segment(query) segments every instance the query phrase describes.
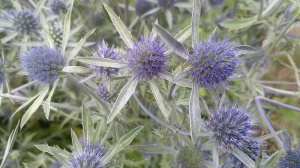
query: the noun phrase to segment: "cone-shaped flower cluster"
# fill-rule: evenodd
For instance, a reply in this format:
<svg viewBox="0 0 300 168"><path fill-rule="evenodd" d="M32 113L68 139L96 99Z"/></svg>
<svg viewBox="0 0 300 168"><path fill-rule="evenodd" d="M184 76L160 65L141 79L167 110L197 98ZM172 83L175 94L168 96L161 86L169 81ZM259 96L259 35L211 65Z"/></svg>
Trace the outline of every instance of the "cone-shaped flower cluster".
<svg viewBox="0 0 300 168"><path fill-rule="evenodd" d="M99 46L98 51L94 53L92 57L99 58L107 58L115 60L118 60L119 58L118 53L117 53L112 49L114 48L109 48L107 44L103 44L102 46ZM90 67L94 72L96 74L99 76L103 76L107 78L109 78L113 75L118 73L118 69L117 68L103 67L92 65L90 65Z"/></svg>
<svg viewBox="0 0 300 168"><path fill-rule="evenodd" d="M187 147L183 147L179 152L176 158L176 167L185 168L205 168L207 167L205 163L206 163L206 161L210 159L208 155L202 151L197 149L195 149L195 152L190 149Z"/></svg>
<svg viewBox="0 0 300 168"><path fill-rule="evenodd" d="M104 84L100 84L96 89L96 94L100 96L103 100L107 100L111 95L107 88Z"/></svg>
<svg viewBox="0 0 300 168"><path fill-rule="evenodd" d="M279 161L278 168L300 168L300 146L298 146L298 148L294 150L291 150L287 151L287 153L279 159Z"/></svg>
<svg viewBox="0 0 300 168"><path fill-rule="evenodd" d="M65 62L65 60L61 53L54 49L51 49L47 47L35 47L37 48L32 48L28 51L23 53L24 54L20 56L21 63L24 69L27 71L29 80L35 80L40 83L49 84L58 78L58 73L63 69Z"/></svg>
<svg viewBox="0 0 300 168"><path fill-rule="evenodd" d="M52 25L51 27L50 25L49 32L49 33L53 40L55 45L57 48L61 46L62 42L63 34L63 29L57 26Z"/></svg>
<svg viewBox="0 0 300 168"><path fill-rule="evenodd" d="M3 64L1 60L0 63L0 85L4 80L3 69L2 71L3 67Z"/></svg>
<svg viewBox="0 0 300 168"><path fill-rule="evenodd" d="M189 56L188 60L190 64L191 69L190 78L194 81L198 83L202 87L208 87L217 88L222 86L227 83L227 78L233 75L241 59L235 55L235 48L233 43L229 43L227 39L217 39L214 35L209 38L203 41L194 47L192 52Z"/></svg>
<svg viewBox="0 0 300 168"><path fill-rule="evenodd" d="M151 3L145 0L137 0L135 4L135 11L138 16L141 16L148 11L152 9L152 7L153 7Z"/></svg>
<svg viewBox="0 0 300 168"><path fill-rule="evenodd" d="M72 153L72 157L68 162L70 166L70 168L105 168L106 166L107 165L103 165L100 160L104 155L105 154L104 150L100 145L96 144L84 144L82 147L82 153Z"/></svg>
<svg viewBox="0 0 300 168"><path fill-rule="evenodd" d="M142 37L141 38L139 42L135 42L133 48L126 48L127 52L126 58L128 67L130 68L132 73L136 74L138 78L145 79L151 79L158 76L158 75L164 71L166 64L167 60L167 56L164 53L163 46L159 43L158 38L154 38L150 37L146 39Z"/></svg>
<svg viewBox="0 0 300 168"><path fill-rule="evenodd" d="M59 14L61 10L63 12L61 13L66 13L67 11L67 6L63 1L59 0L52 0L51 4L50 5L51 9L54 14Z"/></svg>
<svg viewBox="0 0 300 168"><path fill-rule="evenodd" d="M27 34L34 33L36 31L38 24L36 17L31 13L27 11L21 11L13 14L13 20L14 26L20 34L25 35L29 35Z"/></svg>
<svg viewBox="0 0 300 168"><path fill-rule="evenodd" d="M177 0L158 0L158 3L161 8L165 9L169 9L173 7L176 1Z"/></svg>

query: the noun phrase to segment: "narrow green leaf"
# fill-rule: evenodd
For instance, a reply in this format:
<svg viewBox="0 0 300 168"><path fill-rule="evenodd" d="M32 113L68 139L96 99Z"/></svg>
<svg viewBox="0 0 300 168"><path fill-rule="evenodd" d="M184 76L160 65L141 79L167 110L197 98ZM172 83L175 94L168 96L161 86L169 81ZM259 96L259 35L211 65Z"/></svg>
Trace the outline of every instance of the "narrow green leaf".
<svg viewBox="0 0 300 168"><path fill-rule="evenodd" d="M66 49L67 44L69 37L70 32L71 20L71 16L74 0L72 0L71 3L71 4L65 18L64 23L63 39L62 40L62 46L61 50L63 56Z"/></svg>
<svg viewBox="0 0 300 168"><path fill-rule="evenodd" d="M257 52L258 51L254 48L250 46L244 45L240 45L236 47L235 46L235 50L234 52L236 56L247 54L256 54Z"/></svg>
<svg viewBox="0 0 300 168"><path fill-rule="evenodd" d="M256 168L257 167L261 167L262 157L262 149L260 146L259 151L259 152L257 156L256 155L255 163Z"/></svg>
<svg viewBox="0 0 300 168"><path fill-rule="evenodd" d="M193 82L193 85L189 102L189 109L190 125L190 129L192 141L193 141L196 145L199 134L201 125L201 113L199 97L199 91L198 84L195 82Z"/></svg>
<svg viewBox="0 0 300 168"><path fill-rule="evenodd" d="M35 12L33 12L35 17L38 17L42 9L43 8L46 1L47 0L39 0L37 6L37 8L36 6L34 11Z"/></svg>
<svg viewBox="0 0 300 168"><path fill-rule="evenodd" d="M290 151L292 147L292 143L291 139L289 135L286 131L283 131L281 135L283 143L284 150L286 151Z"/></svg>
<svg viewBox="0 0 300 168"><path fill-rule="evenodd" d="M56 147L51 147L47 145L35 145L35 147L39 149L39 150L50 154L53 155L53 154L51 150L53 148L54 148ZM59 153L63 156L67 158L69 158L71 155L72 154L68 152L68 151L56 148L57 150L59 150L58 154Z"/></svg>
<svg viewBox="0 0 300 168"><path fill-rule="evenodd" d="M133 40L132 36L130 32L119 17L117 16L109 6L104 3L104 7L109 15L110 18L113 24L119 33L125 44L130 48L134 47L133 46L133 41L131 40Z"/></svg>
<svg viewBox="0 0 300 168"><path fill-rule="evenodd" d="M125 85L121 90L119 94L117 99L114 104L111 112L108 117L107 122L108 123L110 123L117 115L125 105L128 101L132 94L133 94L138 83L138 78L134 75Z"/></svg>
<svg viewBox="0 0 300 168"><path fill-rule="evenodd" d="M16 33L18 32L13 32L15 33L12 33L6 36L1 39L1 42L4 44L13 39L20 34Z"/></svg>
<svg viewBox="0 0 300 168"><path fill-rule="evenodd" d="M97 127L93 134L93 143L97 143L100 142L100 138L101 134L105 131L107 131L106 122L102 120L100 120L97 125ZM97 104L99 104L98 102Z"/></svg>
<svg viewBox="0 0 300 168"><path fill-rule="evenodd" d="M46 86L40 93L39 97L35 100L35 101L29 108L25 113L22 118L21 121L21 129L29 119L36 111L43 101L43 100L47 94L49 89L49 86Z"/></svg>
<svg viewBox="0 0 300 168"><path fill-rule="evenodd" d="M106 58L100 58L89 57L85 58L77 58L74 60L91 65L106 67L118 68L122 68L126 66L126 64L117 60L114 60Z"/></svg>
<svg viewBox="0 0 300 168"><path fill-rule="evenodd" d="M80 66L67 66L62 69L63 72L72 73L78 73L82 74L91 73L91 70L88 68Z"/></svg>
<svg viewBox="0 0 300 168"><path fill-rule="evenodd" d="M82 109L82 122L83 126L84 140L85 143L88 143L92 142L93 133L92 131L93 129L93 125L89 110L83 102Z"/></svg>
<svg viewBox="0 0 300 168"><path fill-rule="evenodd" d="M237 158L245 165L249 168L255 168L255 163L248 155L241 151L237 148L235 147L233 150L232 154Z"/></svg>
<svg viewBox="0 0 300 168"><path fill-rule="evenodd" d="M163 101L163 98L157 86L153 80L149 80L148 82L152 91L152 92L159 107L166 119L168 120L169 116L169 113L166 108Z"/></svg>
<svg viewBox="0 0 300 168"><path fill-rule="evenodd" d="M54 46L54 41L51 36L47 30L43 29L43 30L45 41L50 48L54 48L55 44Z"/></svg>
<svg viewBox="0 0 300 168"><path fill-rule="evenodd" d="M82 154L83 150L81 145L74 131L71 129L71 133L72 143L74 149L73 149L75 153L79 155Z"/></svg>
<svg viewBox="0 0 300 168"><path fill-rule="evenodd" d="M284 130L280 130L280 131L273 132L263 136L261 136L257 138L255 138L256 141L261 142L262 142L270 138L274 138L272 137L279 135L277 134L281 134Z"/></svg>
<svg viewBox="0 0 300 168"><path fill-rule="evenodd" d="M266 159L263 163L262 167L265 168L269 168L273 167L272 168L276 166L278 163L278 161L280 157L282 152L280 151L278 151L272 154L272 155L267 158L269 159Z"/></svg>
<svg viewBox="0 0 300 168"><path fill-rule="evenodd" d="M183 42L188 38L191 36L192 30L190 25L187 26L187 27L182 30L176 35L173 37L178 40L177 41L182 43Z"/></svg>
<svg viewBox="0 0 300 168"><path fill-rule="evenodd" d="M147 153L163 154L167 154L171 155L175 153L175 149L174 149L171 147L159 144L153 144L151 145L135 145L134 148L137 148L135 149L140 150Z"/></svg>
<svg viewBox="0 0 300 168"><path fill-rule="evenodd" d="M13 25L13 23L11 21L3 19L0 19L0 27L12 27Z"/></svg>
<svg viewBox="0 0 300 168"><path fill-rule="evenodd" d="M181 72L175 76L174 81L175 82L179 81L190 74L192 69L189 67L188 67Z"/></svg>
<svg viewBox="0 0 300 168"><path fill-rule="evenodd" d="M12 118L15 114L23 109L27 106L33 101L41 94L39 93L37 94L33 97L31 98L20 106L13 114L11 117Z"/></svg>
<svg viewBox="0 0 300 168"><path fill-rule="evenodd" d="M70 53L67 60L67 63L73 59L79 52L89 36L97 29L93 29L91 30L78 42L74 48Z"/></svg>
<svg viewBox="0 0 300 168"><path fill-rule="evenodd" d="M165 73L161 74L161 77L169 81L170 82L175 83L183 87L193 88L192 87L192 85L190 81L183 79L179 81L174 81L175 76L172 74L168 72L163 72Z"/></svg>
<svg viewBox="0 0 300 168"><path fill-rule="evenodd" d="M219 157L217 144L215 144L213 150L213 167L215 168L219 168Z"/></svg>
<svg viewBox="0 0 300 168"><path fill-rule="evenodd" d="M45 115L47 120L49 120L50 108L51 99L56 88L59 80L59 77L54 83L52 88L49 94L47 99L46 99L43 107Z"/></svg>
<svg viewBox="0 0 300 168"><path fill-rule="evenodd" d="M14 8L18 11L22 11L22 9L21 5L18 0L11 0L11 2Z"/></svg>
<svg viewBox="0 0 300 168"><path fill-rule="evenodd" d="M220 24L222 27L227 28L231 30L237 30L245 28L248 28L256 23L256 18L254 17L250 17L252 18L238 18L228 19L221 23Z"/></svg>
<svg viewBox="0 0 300 168"><path fill-rule="evenodd" d="M158 35L166 44L173 52L179 56L180 56L185 59L188 59L188 55L186 51L186 50L183 45L174 38L163 28L157 24L153 24L154 29Z"/></svg>
<svg viewBox="0 0 300 168"><path fill-rule="evenodd" d="M64 166L67 168L70 167L69 163L67 162L68 158L69 157L65 157L57 148L50 148L51 152L56 159Z"/></svg>
<svg viewBox="0 0 300 168"><path fill-rule="evenodd" d="M201 10L201 5L200 0L194 0L193 2L192 19L191 25L192 27L192 43L194 48L197 44L199 40L198 38L199 34L198 36L199 23Z"/></svg>

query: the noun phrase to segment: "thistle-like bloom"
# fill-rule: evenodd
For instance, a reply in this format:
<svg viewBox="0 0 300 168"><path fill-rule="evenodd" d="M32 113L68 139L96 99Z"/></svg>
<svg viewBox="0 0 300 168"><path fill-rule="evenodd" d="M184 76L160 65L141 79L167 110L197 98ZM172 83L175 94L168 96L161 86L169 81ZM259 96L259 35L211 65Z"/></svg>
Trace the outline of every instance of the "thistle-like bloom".
<svg viewBox="0 0 300 168"><path fill-rule="evenodd" d="M158 75L164 71L166 64L167 60L167 56L164 53L163 47L159 42L158 38L154 38L150 37L146 39L142 37L141 38L139 42L135 42L133 48L130 48L126 47L127 52L126 55L127 61L127 65L130 69L131 67L131 72L137 75L138 78L145 79L151 79L158 76Z"/></svg>
<svg viewBox="0 0 300 168"><path fill-rule="evenodd" d="M63 1L59 0L52 0L51 4L50 5L51 9L53 13L58 15L60 12L61 11L63 12L61 13L66 13L67 11L67 6Z"/></svg>
<svg viewBox="0 0 300 168"><path fill-rule="evenodd" d="M108 45L103 43L102 46L99 46L98 51L94 53L92 57L99 58L107 58L115 60L118 60L119 58L118 53L117 53L112 49L114 48L109 48ZM118 68L104 67L97 66L93 65L90 65L90 67L94 72L96 74L99 76L103 76L107 78L110 78L112 75L117 74L119 69Z"/></svg>
<svg viewBox="0 0 300 168"><path fill-rule="evenodd" d="M105 154L104 150L100 145L96 144L84 144L82 147L82 153L77 153L73 152L72 155L72 157L68 162L70 166L70 168L104 168L108 166L102 164L100 160L104 155Z"/></svg>
<svg viewBox="0 0 300 168"><path fill-rule="evenodd" d="M209 4L214 7L215 6L223 4L225 1L226 0L208 0Z"/></svg>
<svg viewBox="0 0 300 168"><path fill-rule="evenodd" d="M158 3L161 8L165 9L169 9L173 7L176 1L177 0L158 0Z"/></svg>
<svg viewBox="0 0 300 168"><path fill-rule="evenodd" d="M200 150L196 149L196 153L188 148L189 147L183 147L179 152L176 158L176 167L185 168L206 168L206 161L210 159L208 154Z"/></svg>
<svg viewBox="0 0 300 168"><path fill-rule="evenodd" d="M227 83L227 78L233 76L237 67L240 62L240 58L237 57L235 53L235 47L233 43L229 43L227 39L220 40L215 38L217 37L213 36L205 40L194 47L192 52L189 56L188 60L191 68L190 78L194 81L198 83L202 87L208 87L217 88L222 86Z"/></svg>
<svg viewBox="0 0 300 168"><path fill-rule="evenodd" d="M135 4L135 11L137 15L141 17L142 15L152 9L152 4L149 2L145 0L137 0L137 2Z"/></svg>
<svg viewBox="0 0 300 168"><path fill-rule="evenodd" d="M60 47L62 43L63 33L63 29L57 26L52 26L54 25L50 26L49 31L49 33L53 40L56 47Z"/></svg>
<svg viewBox="0 0 300 168"><path fill-rule="evenodd" d="M300 168L300 145L297 149L293 150L287 151L287 153L279 159L279 161L278 168Z"/></svg>
<svg viewBox="0 0 300 168"><path fill-rule="evenodd" d="M21 61L22 67L27 71L29 80L35 80L40 83L49 84L58 78L58 73L63 69L65 62L65 60L61 53L54 49L51 49L47 47L34 47L36 48L31 48L29 51L25 52L19 57Z"/></svg>
<svg viewBox="0 0 300 168"><path fill-rule="evenodd" d="M111 95L107 88L104 84L100 84L96 89L96 94L100 96L103 100L107 100Z"/></svg>
<svg viewBox="0 0 300 168"><path fill-rule="evenodd" d="M1 60L0 62L0 84L4 81L4 77L2 69L3 69L3 64Z"/></svg>
<svg viewBox="0 0 300 168"><path fill-rule="evenodd" d="M232 106L234 107L225 107L217 109L217 111L211 115L208 121L206 122L206 126L208 130L214 133L211 139L213 142L217 142L220 146L230 151L231 151L233 147L237 147L242 144L246 137L247 139L250 134L250 129L251 125L250 116L244 113L244 109L240 107Z"/></svg>
<svg viewBox="0 0 300 168"><path fill-rule="evenodd" d="M13 14L13 22L14 26L20 34L25 35L29 35L27 34L34 33L37 29L38 23L36 17L31 13L27 11L21 11Z"/></svg>
<svg viewBox="0 0 300 168"><path fill-rule="evenodd" d="M236 147L247 155L253 160L257 157L259 150L259 145L257 141L253 140L253 136L252 138L251 136L242 141L241 145L240 145ZM232 164L236 168L247 168L247 166L245 165L232 154L229 154L228 160L229 158Z"/></svg>

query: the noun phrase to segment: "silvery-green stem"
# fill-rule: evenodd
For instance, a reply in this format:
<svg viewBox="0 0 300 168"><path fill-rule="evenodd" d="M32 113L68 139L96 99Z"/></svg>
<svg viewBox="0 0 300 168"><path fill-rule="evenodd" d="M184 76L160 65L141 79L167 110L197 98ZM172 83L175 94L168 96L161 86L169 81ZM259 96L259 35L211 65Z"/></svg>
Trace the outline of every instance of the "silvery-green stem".
<svg viewBox="0 0 300 168"><path fill-rule="evenodd" d="M263 11L261 15L261 19L263 19L267 17L280 6L281 3L285 1L282 0L273 0L271 4L269 4L269 6ZM260 0L262 1L264 0Z"/></svg>
<svg viewBox="0 0 300 168"><path fill-rule="evenodd" d="M291 91L282 90L280 89L274 88L267 86L262 85L262 87L266 90L270 91L271 93L284 95L299 96L300 94L300 93L295 92Z"/></svg>
<svg viewBox="0 0 300 168"><path fill-rule="evenodd" d="M272 100L264 97L258 96L257 95L256 99L264 100L265 101L279 106L292 110L298 112L300 112L300 108L295 107L290 105L287 105L287 104Z"/></svg>

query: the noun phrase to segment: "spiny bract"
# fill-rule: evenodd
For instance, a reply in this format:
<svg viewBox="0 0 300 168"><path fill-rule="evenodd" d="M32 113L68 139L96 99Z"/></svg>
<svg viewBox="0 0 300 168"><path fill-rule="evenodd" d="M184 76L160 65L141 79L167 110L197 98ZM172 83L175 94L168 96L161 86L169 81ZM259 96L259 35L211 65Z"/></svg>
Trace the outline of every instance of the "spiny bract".
<svg viewBox="0 0 300 168"><path fill-rule="evenodd" d="M50 3L51 11L52 9L53 13L58 14L60 13L61 10L63 12L61 13L66 13L67 11L67 6L63 1L59 0L52 0L52 2Z"/></svg>
<svg viewBox="0 0 300 168"><path fill-rule="evenodd" d="M30 12L26 11L18 11L20 12L15 12L13 15L13 20L14 26L20 34L25 35L30 35L28 34L33 33L37 30L38 24L36 17Z"/></svg>
<svg viewBox="0 0 300 168"><path fill-rule="evenodd" d="M65 62L65 60L61 53L54 49L51 49L47 47L34 47L36 48L31 48L29 51L25 52L19 57L21 61L22 67L27 71L29 80L35 80L40 83L49 84L58 78L58 73L63 69Z"/></svg>
<svg viewBox="0 0 300 168"><path fill-rule="evenodd" d="M127 64L129 68L130 68L132 73L136 74L138 78L145 79L151 79L158 76L158 75L164 71L166 64L167 60L167 56L164 53L163 47L159 42L158 38L147 37L149 38L147 39L146 39L142 37L141 38L139 42L135 42L133 48L126 47L127 52L126 54Z"/></svg>
<svg viewBox="0 0 300 168"><path fill-rule="evenodd" d="M235 54L235 47L233 43L229 43L227 39L218 39L213 35L200 43L194 47L192 53L190 54L188 59L191 69L190 77L193 81L198 83L202 87L207 87L218 88L222 86L227 82L227 78L233 76L236 69L240 60Z"/></svg>
<svg viewBox="0 0 300 168"><path fill-rule="evenodd" d="M137 0L135 4L135 11L137 15L141 17L142 15L152 9L152 4L149 2L145 0Z"/></svg>

